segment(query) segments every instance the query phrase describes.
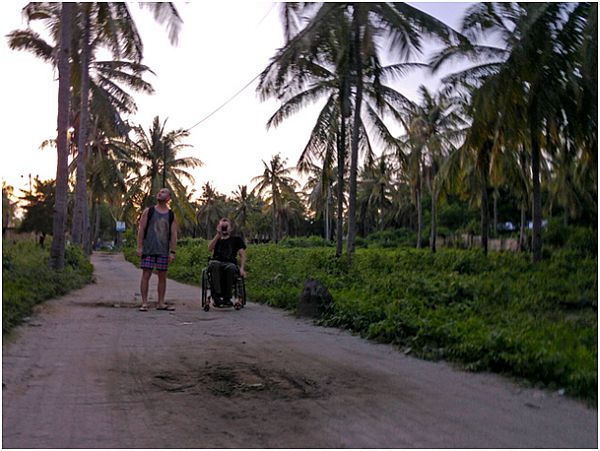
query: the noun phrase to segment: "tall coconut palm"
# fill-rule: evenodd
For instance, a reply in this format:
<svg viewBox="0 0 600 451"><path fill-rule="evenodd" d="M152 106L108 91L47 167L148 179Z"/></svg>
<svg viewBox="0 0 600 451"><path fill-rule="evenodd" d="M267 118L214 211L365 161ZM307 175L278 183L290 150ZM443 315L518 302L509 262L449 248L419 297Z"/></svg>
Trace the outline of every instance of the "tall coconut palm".
<svg viewBox="0 0 600 451"><path fill-rule="evenodd" d="M443 91L434 95L424 86L420 86L419 93L422 101L418 104L413 104L406 117L404 124L407 133L398 139L400 143L398 156L401 170L408 176L411 184L417 212L417 248L421 247L423 225L422 220L422 197L424 185L428 187L432 198L431 227L430 246L434 253L436 248L436 217L437 203L442 184L438 177L438 172L445 160L454 150L456 145L460 143L466 122L458 112L455 100L448 97Z"/></svg>
<svg viewBox="0 0 600 451"><path fill-rule="evenodd" d="M63 3L61 7L61 26L58 57L57 62L59 77L58 104L57 127L58 132L57 139L57 163L55 207L53 221L53 239L50 254L50 266L55 269L64 269L65 239L65 229L67 210L68 172L68 147L67 136L70 99L70 68L69 59L71 42L72 24L74 12L74 7L72 3Z"/></svg>
<svg viewBox="0 0 600 451"><path fill-rule="evenodd" d="M337 155L337 240L336 255L342 255L342 237L347 149L350 143L347 128L353 128L351 114L353 100L350 89L354 75L351 73L353 36L350 21L345 15L343 9L337 9L339 16L330 18L332 25L318 55L310 58L303 55L293 56L295 50L292 45L281 49L262 75L258 90L263 97L277 97L283 103L268 122L268 126L276 126L304 106L321 99L326 99L297 165L301 171L316 161L326 171L330 171ZM365 101L361 111L359 129L359 147L368 158L373 158L369 134L386 146L395 146L396 142L381 118L386 114L400 119L401 113L411 102L401 94L382 83L405 74L409 70L422 65L405 63L382 67L377 58L373 58L373 67L365 71L364 94Z"/></svg>
<svg viewBox="0 0 600 451"><path fill-rule="evenodd" d="M131 58L134 62L139 63L142 57L142 45L125 3L87 3L80 6L83 22L82 26L81 51L81 66L80 115L78 135L77 177L75 206L73 218L73 242L84 244L88 243L87 183L85 170L86 166L86 150L88 138L88 130L89 116L88 112L89 92L89 74L93 48L90 39L99 41L103 38L113 44L110 48L116 58ZM172 7L170 21L176 24L171 30L171 41L176 43L178 26L181 20L176 10ZM158 19L163 20L165 8L158 4L155 8ZM94 37L92 28L99 29Z"/></svg>
<svg viewBox="0 0 600 451"><path fill-rule="evenodd" d="M87 237L88 232L86 158L88 142L90 76L90 65L94 63L96 50L100 47L107 48L117 59L128 58L138 65L142 58L143 46L126 3L92 3L76 4L75 9L76 16L73 21L72 70L72 81L75 95L79 100L78 108L72 108L77 112L77 169L75 205L73 219L72 239L75 243L84 244L90 241ZM43 20L56 42L60 25L60 3L29 3L22 11L28 20ZM13 48L25 48L51 62L53 58L52 46L42 41L38 34L28 30L11 32L9 39ZM172 43L176 42L181 20L173 5L161 3L149 7L155 12L155 18L162 23L166 21Z"/></svg>
<svg viewBox="0 0 600 451"><path fill-rule="evenodd" d="M252 191L260 197L268 193L267 201L271 211L272 228L271 233L272 242L277 243L280 236L279 232L280 228L278 218L279 212L283 210L284 200L292 198L295 193L295 189L298 183L290 175L293 169L289 167L285 167L287 160L279 154L275 154L271 159L269 164L263 161L264 169L263 174L253 178L252 182L256 184Z"/></svg>
<svg viewBox="0 0 600 451"><path fill-rule="evenodd" d="M162 187L168 188L172 192L171 205L180 223L184 216L193 219L195 214L190 204L186 202L187 196L186 181L194 185L194 178L188 170L201 166L202 162L198 158L192 157L178 157L181 151L192 146L180 142L189 136L189 131L182 129L166 131L166 120L162 123L157 115L147 133L140 125L133 128L135 140L123 142L124 150L129 152L141 164L141 170L128 181L129 187L129 197L134 200L137 196L136 207L145 207L153 204L153 196Z"/></svg>
<svg viewBox="0 0 600 451"><path fill-rule="evenodd" d="M276 57L284 65L292 64L301 57L315 59L330 45L330 30L340 24L340 18L348 17L350 21L348 47L349 63L345 79L348 83L344 91L347 100L353 91L354 105L350 159L350 189L347 251L350 258L354 252L354 242L356 223L356 183L358 164L364 77L372 69L373 82L379 84L379 75L378 64L372 64L378 60L376 41L380 38L390 43L390 51L405 61L412 53L421 51L421 39L424 34L430 34L448 39L456 35L450 28L428 15L405 3L320 3L319 4L295 3L290 10L306 14L308 18L304 27L294 35L295 28L287 30L288 42ZM295 24L293 20L288 20L286 24Z"/></svg>
<svg viewBox="0 0 600 451"><path fill-rule="evenodd" d="M421 104L416 106L411 115L408 132L417 154L422 156L424 165L427 169L426 173L422 171L431 195L431 228L430 245L432 252L436 251L437 203L440 194L441 184L438 175L438 171L450 153L454 150L456 145L460 144L466 123L461 116L455 109L452 100L442 93L434 95L425 87L421 85L419 92L421 99ZM417 177L419 184L422 177Z"/></svg>
<svg viewBox="0 0 600 451"><path fill-rule="evenodd" d="M531 167L533 211L532 259L537 263L541 258L541 180L540 172L543 162L543 150L547 150L558 135L547 132L549 124L565 122L572 125L564 129L586 149L590 143L597 143L596 132L579 134L573 124L581 121L576 111L580 112L588 124L598 122L590 113L594 109L572 93L586 91L590 87L583 75L590 61L582 58L585 49L595 38L591 37L590 29L597 29L597 8L590 3L481 3L470 8L464 20L463 29L474 41L483 33L499 35L503 48L475 45L452 46L436 57L434 68L454 57L466 57L485 58L484 63L449 77L452 81L474 84L487 100L486 107L478 110L474 122L487 111L485 122L492 125L492 149L501 129L506 129L500 136L516 136L515 130L520 131L518 142L513 141L513 150L520 144L531 154ZM588 92L597 99L597 88L591 88ZM597 150L583 153L592 157L597 151ZM579 104L570 108L571 101Z"/></svg>

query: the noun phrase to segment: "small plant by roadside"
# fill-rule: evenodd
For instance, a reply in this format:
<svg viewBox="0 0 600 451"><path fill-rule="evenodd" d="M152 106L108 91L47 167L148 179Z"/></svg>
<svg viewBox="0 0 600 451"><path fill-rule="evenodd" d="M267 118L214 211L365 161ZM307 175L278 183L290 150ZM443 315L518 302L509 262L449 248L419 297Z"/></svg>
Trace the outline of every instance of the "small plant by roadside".
<svg viewBox="0 0 600 451"><path fill-rule="evenodd" d="M2 255L2 326L3 336L9 332L26 317L31 314L33 307L44 300L62 295L74 289L80 288L92 280L93 267L80 248L73 246L67 246L65 250L65 269L58 271L53 270L48 267L49 253L49 242L43 248L31 240L23 240L13 243L7 240L3 240Z"/></svg>

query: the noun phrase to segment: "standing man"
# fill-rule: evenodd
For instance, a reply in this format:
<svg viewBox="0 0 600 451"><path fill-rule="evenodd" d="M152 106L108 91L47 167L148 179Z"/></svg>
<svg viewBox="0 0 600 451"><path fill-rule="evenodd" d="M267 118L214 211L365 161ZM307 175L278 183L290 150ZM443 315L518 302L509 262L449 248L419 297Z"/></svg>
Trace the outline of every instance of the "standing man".
<svg viewBox="0 0 600 451"><path fill-rule="evenodd" d="M212 257L209 263L209 270L211 273L212 290L213 299L216 307L227 306L232 306L231 298L233 283L239 273L241 277L246 277L245 267L246 255L245 253L246 245L243 239L238 236L231 236L231 225L228 218L222 218L217 225L217 233L208 246L208 250L213 253ZM238 251L240 258L240 267L237 266L237 257Z"/></svg>
<svg viewBox="0 0 600 451"><path fill-rule="evenodd" d="M168 264L174 260L176 252L177 230L173 212L166 206L170 200L170 191L166 188L161 188L156 197L157 204L144 210L140 220L137 238L137 255L141 257L141 265L142 270L141 289L142 302L139 311L148 311L148 296L149 282L152 272L156 268L158 276L158 295L157 310L163 310L174 311L174 307L165 304L165 299Z"/></svg>

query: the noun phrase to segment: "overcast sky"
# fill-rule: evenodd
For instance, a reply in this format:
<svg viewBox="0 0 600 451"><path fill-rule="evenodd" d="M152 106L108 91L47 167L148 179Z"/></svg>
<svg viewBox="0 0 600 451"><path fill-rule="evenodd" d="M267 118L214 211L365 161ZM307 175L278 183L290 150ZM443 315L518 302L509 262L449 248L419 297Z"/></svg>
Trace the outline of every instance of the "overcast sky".
<svg viewBox="0 0 600 451"><path fill-rule="evenodd" d="M157 90L153 96L135 94L139 112L130 120L148 129L155 115L167 120L167 130L191 127L223 104L265 68L277 49L284 44L278 5L271 2L234 1L204 2L175 3L184 22L177 46L171 46L165 29L154 21L149 11L141 10L134 2L129 5L144 43L144 61L157 75L145 77ZM256 81L215 114L191 130L191 135L185 142L193 146L183 154L197 157L205 163L203 167L194 171L196 191L200 194L202 184L208 181L221 193L229 195L240 185L245 184L252 188L251 179L263 172L262 159L267 163L274 154L280 153L287 158L289 167L295 165L315 121L319 106L309 108L274 129L266 130L265 124L278 107L275 101L260 102L255 92ZM27 2L5 1L0 4L0 59L2 66L0 73L2 149L2 178L17 189L28 186L28 174L45 179L55 178L56 169L56 150L51 148L40 150L41 141L56 137L57 79L52 67L28 53L9 50L5 36L12 30L27 28L20 11ZM414 3L412 4L457 28L468 3ZM411 99L417 100L416 90L421 83L433 89L437 86L437 78L422 74L416 74L393 86Z"/></svg>

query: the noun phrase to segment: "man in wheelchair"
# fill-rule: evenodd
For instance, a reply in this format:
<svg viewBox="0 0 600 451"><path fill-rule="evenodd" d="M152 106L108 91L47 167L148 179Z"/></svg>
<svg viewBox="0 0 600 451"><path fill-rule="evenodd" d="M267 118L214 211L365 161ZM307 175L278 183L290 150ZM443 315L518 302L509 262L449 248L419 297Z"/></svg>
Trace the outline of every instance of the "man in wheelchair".
<svg viewBox="0 0 600 451"><path fill-rule="evenodd" d="M208 250L213 253L212 257L209 263L208 270L211 276L211 292L215 306L220 307L233 305L231 301L233 284L237 278L238 272L243 279L246 275L245 268L246 255L245 253L246 245L244 241L240 236L231 236L231 225L228 218L222 218L217 225L217 232L215 236L208 246ZM237 261L237 255L239 252L240 263L238 268Z"/></svg>

